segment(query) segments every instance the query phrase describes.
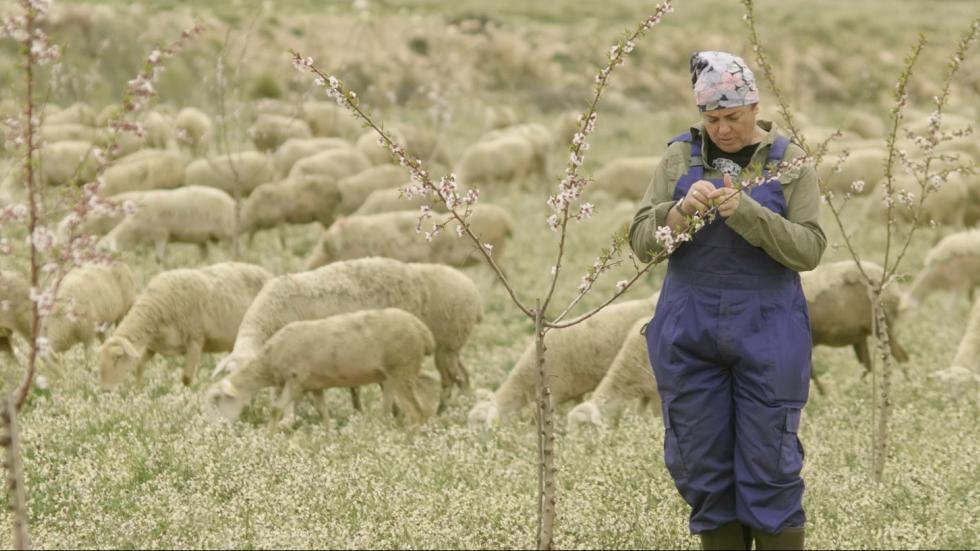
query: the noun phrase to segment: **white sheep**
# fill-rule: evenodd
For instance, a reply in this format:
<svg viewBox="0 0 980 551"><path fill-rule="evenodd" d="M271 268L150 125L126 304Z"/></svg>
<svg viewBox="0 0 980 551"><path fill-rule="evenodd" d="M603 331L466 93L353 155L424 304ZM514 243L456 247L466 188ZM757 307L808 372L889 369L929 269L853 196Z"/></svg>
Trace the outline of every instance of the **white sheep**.
<svg viewBox="0 0 980 551"><path fill-rule="evenodd" d="M458 355L482 315L480 294L474 283L458 270L443 265L427 264L408 264L385 258L366 258L331 264L315 270L276 277L267 283L246 312L232 353L218 364L215 373L236 371L257 355L271 335L290 322L314 319L365 309L397 307L416 315L429 327L435 337L437 345L435 364L440 374L442 387L441 408L445 407L453 385L465 390L469 385L469 376Z"/></svg>
<svg viewBox="0 0 980 551"><path fill-rule="evenodd" d="M133 214L126 217L103 238L102 242L114 251L131 249L139 245L154 244L157 261L162 261L168 242L197 243L204 257L207 242L229 239L234 236L236 225L234 200L221 190L200 186L189 186L172 190L158 191L152 200L138 204Z"/></svg>
<svg viewBox="0 0 980 551"><path fill-rule="evenodd" d="M258 150L267 152L276 150L280 146L288 139L308 139L313 135L307 122L303 119L287 116L268 114L260 114L254 123L247 131L248 136Z"/></svg>
<svg viewBox="0 0 980 551"><path fill-rule="evenodd" d="M567 415L567 426L572 429L588 424L595 426L604 426L604 418L610 415L617 418L627 400L640 400L640 411L644 411L652 404L652 414L660 415L660 399L655 378L650 363L646 338L643 332L649 319L642 317L630 328L624 342L605 375L588 400L576 406Z"/></svg>
<svg viewBox="0 0 980 551"><path fill-rule="evenodd" d="M420 159L428 165L434 163L450 166L451 162L445 149L440 142L439 136L430 130L402 123L389 126L385 128L386 133L398 144L403 147L408 155ZM369 129L360 136L356 143L356 148L369 159L372 165L379 165L387 163L397 163L386 146L378 144L378 135L373 129Z"/></svg>
<svg viewBox="0 0 980 551"><path fill-rule="evenodd" d="M287 175L295 163L301 159L329 149L346 148L352 147L350 143L340 138L312 138L308 139L288 139L273 153L273 161L277 174Z"/></svg>
<svg viewBox="0 0 980 551"><path fill-rule="evenodd" d="M532 143L524 137L516 135L504 135L492 140L480 141L469 146L462 155L456 170L461 184L473 188L485 183L492 185L499 182L514 182L523 183L534 169L535 149Z"/></svg>
<svg viewBox="0 0 980 551"><path fill-rule="evenodd" d="M549 331L545 337L545 371L554 404L579 397L595 389L602 379L627 338L629 330L637 320L652 317L659 294L647 299L627 301L609 306L582 322L567 328ZM514 415L534 401L538 374L536 359L535 343L532 339L504 382L492 395L474 405L467 416L471 427L484 427Z"/></svg>
<svg viewBox="0 0 980 551"><path fill-rule="evenodd" d="M341 198L337 183L333 178L309 174L305 174L258 186L243 203L240 222L240 231L248 235L249 243L260 229L275 227L284 224L303 224L318 221L327 229L332 224Z"/></svg>
<svg viewBox="0 0 980 551"><path fill-rule="evenodd" d="M980 285L980 228L948 235L938 242L926 255L922 268L913 281L902 302L903 309L913 308L931 294L940 290L964 292L972 299L974 289Z"/></svg>
<svg viewBox="0 0 980 551"><path fill-rule="evenodd" d="M430 205L435 212L448 212L444 202L435 200L428 196L414 195L410 198L404 196L400 189L381 189L371 192L360 206L350 216L360 216L406 210L412 210L416 212L424 205ZM461 195L466 191L460 191Z"/></svg>
<svg viewBox="0 0 980 551"><path fill-rule="evenodd" d="M368 160L355 149L347 148L336 148L322 151L311 156L300 159L290 169L289 176L310 175L332 179L338 181L366 170L371 166Z"/></svg>
<svg viewBox="0 0 980 551"><path fill-rule="evenodd" d="M40 182L50 185L63 185L71 183L83 183L91 181L95 176L98 163L96 159L95 148L92 143L83 141L64 141L45 144L40 151Z"/></svg>
<svg viewBox="0 0 980 551"><path fill-rule="evenodd" d="M74 123L54 124L47 123L41 127L41 137L45 142L50 143L64 141L74 141L95 142L100 140L101 136L98 129L91 127Z"/></svg>
<svg viewBox="0 0 980 551"><path fill-rule="evenodd" d="M57 111L47 110L45 123L54 125L59 124L77 124L92 127L96 125L96 121L97 113L92 107L84 103L78 102L66 108Z"/></svg>
<svg viewBox="0 0 980 551"><path fill-rule="evenodd" d="M177 188L183 185L185 180L185 161L177 151L171 150L146 149L135 152L117 160L103 172L103 184L99 189L99 194L105 197L127 192Z"/></svg>
<svg viewBox="0 0 980 551"><path fill-rule="evenodd" d="M524 123L503 128L484 134L479 141L495 141L506 136L515 136L523 138L532 145L532 155L528 173L533 173L542 178L547 177L549 151L555 146L555 137L545 125L536 123Z"/></svg>
<svg viewBox="0 0 980 551"><path fill-rule="evenodd" d="M42 326L43 335L47 338L50 349L56 353L61 353L80 343L88 349L97 337L102 339L104 328L114 324L123 317L132 305L135 292L132 272L128 266L120 262L109 264L86 264L73 269L66 274L58 289L52 313L47 316ZM0 276L0 300L6 307L0 309L0 327L10 330L29 340L31 332L31 304L29 298L30 282L23 276L13 271L1 271Z"/></svg>
<svg viewBox="0 0 980 551"><path fill-rule="evenodd" d="M260 289L273 275L262 267L250 264L230 262L194 269L179 269L162 272L152 278L115 331L105 342L99 351L100 377L102 388L113 389L133 370L140 385L145 364L155 353L166 356L185 355L182 382L189 386L193 380L202 354L231 351L243 316Z"/></svg>
<svg viewBox="0 0 980 551"><path fill-rule="evenodd" d="M633 201L639 201L645 193L652 179L654 173L660 161L660 157L627 157L615 159L606 164L595 173L592 187L597 191L603 191L615 198Z"/></svg>
<svg viewBox="0 0 980 551"><path fill-rule="evenodd" d="M518 124L518 117L516 112L512 106L487 106L484 110L484 126L489 130L495 130Z"/></svg>
<svg viewBox="0 0 980 551"><path fill-rule="evenodd" d="M208 143L211 138L212 124L210 118L201 110L191 107L185 107L179 111L174 122L177 141L189 147L196 155L208 150Z"/></svg>
<svg viewBox="0 0 980 551"><path fill-rule="evenodd" d="M430 262L462 267L479 263L483 257L471 240L456 235L457 223L452 222L428 242L416 232L419 218L419 211L396 211L362 216L351 216L337 222L327 230L307 260L306 269L312 269L337 261L374 256L392 258L406 262ZM504 208L488 204L479 204L474 207L468 221L470 229L479 239L481 243L489 244L491 253L498 262L503 255L505 246L513 232L513 221Z"/></svg>
<svg viewBox="0 0 980 551"><path fill-rule="evenodd" d="M884 164L887 157L886 152L880 148L866 148L868 149L853 150L841 165L839 173L833 170L838 159L833 155L826 156L818 169L818 175L830 190L840 194L849 192L856 195L866 195L870 193L884 176ZM854 181L864 181L864 186L859 191L851 188Z"/></svg>
<svg viewBox="0 0 980 551"><path fill-rule="evenodd" d="M350 140L358 137L362 130L358 123L349 113L334 102L316 101L310 101L302 104L302 115L311 129L314 136L321 137L336 137Z"/></svg>
<svg viewBox="0 0 980 551"><path fill-rule="evenodd" d="M360 207L371 193L378 190L395 189L406 184L409 180L409 176L405 169L399 166L388 164L381 164L340 180L338 184L341 194L341 203L338 209L338 215L350 215Z"/></svg>
<svg viewBox="0 0 980 551"><path fill-rule="evenodd" d="M384 308L336 315L317 320L291 322L271 336L256 356L241 368L213 385L205 394L205 408L211 419L223 418L234 421L257 390L271 385L282 389L274 404L269 427L275 428L287 407L306 392L314 394L316 404L325 424L329 425L330 415L324 399L324 390L335 387L352 387L381 382L383 389L384 411L390 411L395 403L406 412L411 422L423 421L423 410L416 393L416 383L425 357L433 354L436 348L434 336L427 326L411 313L395 308Z"/></svg>
<svg viewBox="0 0 980 551"><path fill-rule="evenodd" d="M813 346L824 345L835 347L852 346L859 360L865 367L865 374L871 371L871 359L867 339L872 329L872 317L871 302L866 282L853 261L848 260L817 265L817 269L801 273L801 281L808 308ZM902 291L896 283L892 283L886 289L882 297L887 321L891 355L900 362L907 362L909 357L894 333ZM863 261L862 266L865 273L873 279L878 280L882 277L883 269L873 262ZM810 373L816 385L821 388L815 373Z"/></svg>
<svg viewBox="0 0 980 551"><path fill-rule="evenodd" d="M158 192L152 191L141 191L117 194L103 201L116 207L111 209L96 208L87 212L85 217L80 219L75 213L70 213L63 218L57 226L56 235L59 244L67 244L70 235L78 236L103 236L109 232L124 219L127 206L134 208L146 200L150 200Z"/></svg>
<svg viewBox="0 0 980 551"><path fill-rule="evenodd" d="M185 186L206 186L219 189L234 197L246 197L258 186L273 180L275 171L270 158L262 153L254 151L245 151L195 160L186 167L185 176Z"/></svg>

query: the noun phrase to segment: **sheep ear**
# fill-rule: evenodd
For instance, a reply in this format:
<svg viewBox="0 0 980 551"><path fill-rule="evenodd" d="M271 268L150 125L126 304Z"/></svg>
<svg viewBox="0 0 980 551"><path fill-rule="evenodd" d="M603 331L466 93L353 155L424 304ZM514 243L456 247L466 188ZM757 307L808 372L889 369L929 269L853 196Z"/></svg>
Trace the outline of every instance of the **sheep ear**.
<svg viewBox="0 0 980 551"><path fill-rule="evenodd" d="M226 378L221 381L220 386L221 392L225 395L231 397L238 397L238 389L234 385L230 379Z"/></svg>
<svg viewBox="0 0 980 551"><path fill-rule="evenodd" d="M120 338L119 342L125 354L129 356L139 358L140 354L130 341L126 339Z"/></svg>

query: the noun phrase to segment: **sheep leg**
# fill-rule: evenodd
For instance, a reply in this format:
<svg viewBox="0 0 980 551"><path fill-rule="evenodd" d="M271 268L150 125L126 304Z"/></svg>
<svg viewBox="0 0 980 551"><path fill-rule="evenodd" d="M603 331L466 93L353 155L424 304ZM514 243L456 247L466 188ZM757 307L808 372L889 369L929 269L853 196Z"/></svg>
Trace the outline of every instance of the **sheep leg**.
<svg viewBox="0 0 980 551"><path fill-rule="evenodd" d="M866 368L862 375L862 379L866 377L872 370L871 358L866 337L853 345L855 352L860 363Z"/></svg>
<svg viewBox="0 0 980 551"><path fill-rule="evenodd" d="M203 342L199 341L195 341L188 344L185 360L185 366L183 372L182 381L185 386L189 387L193 381L196 371L201 359L203 347Z"/></svg>
<svg viewBox="0 0 980 551"><path fill-rule="evenodd" d="M282 224L277 227L278 239L281 250L286 250L286 234L285 229Z"/></svg>
<svg viewBox="0 0 980 551"><path fill-rule="evenodd" d="M350 387L349 389L351 400L352 405L354 410L358 412L363 412L362 407L359 395L359 388L355 387Z"/></svg>
<svg viewBox="0 0 980 551"><path fill-rule="evenodd" d="M382 408L384 412L389 412L393 413L392 409L394 404L393 395L392 384L388 384L386 385L382 385Z"/></svg>
<svg viewBox="0 0 980 551"><path fill-rule="evenodd" d="M441 379L441 391L439 404L437 413L442 413L446 408L452 393L452 387L456 379L458 359L457 353L440 347L435 354L435 363Z"/></svg>
<svg viewBox="0 0 980 551"><path fill-rule="evenodd" d="M269 433L274 432L283 416L285 409L293 403L295 397L299 395L298 389L294 388L297 385L292 381L287 381L273 404L268 427Z"/></svg>
<svg viewBox="0 0 980 551"><path fill-rule="evenodd" d="M162 264L164 258L166 246L166 239L157 239L155 242L155 253L156 259L159 264Z"/></svg>
<svg viewBox="0 0 980 551"><path fill-rule="evenodd" d="M407 379L390 381L388 386L394 386L393 391L397 398L397 402L401 404L406 411L406 417L409 423L416 425L420 424L423 418L421 405L416 394L415 378L411 377Z"/></svg>
<svg viewBox="0 0 980 551"><path fill-rule="evenodd" d="M314 405L321 417L326 429L329 430L331 426L331 419L325 393L322 389L313 392L314 398Z"/></svg>
<svg viewBox="0 0 980 551"><path fill-rule="evenodd" d="M814 385L818 392L822 396L826 396L825 390L822 384L819 379L815 370L811 369L810 378L814 384Z"/></svg>
<svg viewBox="0 0 980 551"><path fill-rule="evenodd" d="M198 243L199 256L202 261L208 260L209 256L208 246L206 242Z"/></svg>

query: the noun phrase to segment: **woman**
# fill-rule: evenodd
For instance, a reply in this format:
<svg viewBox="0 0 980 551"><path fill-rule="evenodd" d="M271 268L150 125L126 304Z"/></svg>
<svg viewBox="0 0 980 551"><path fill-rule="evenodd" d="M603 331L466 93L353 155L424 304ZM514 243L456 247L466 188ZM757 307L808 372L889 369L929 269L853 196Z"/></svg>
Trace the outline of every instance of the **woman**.
<svg viewBox="0 0 980 551"><path fill-rule="evenodd" d="M701 113L701 123L671 141L629 230L632 250L644 262L661 249L656 238L657 227L685 228L687 216L719 203L718 217L672 253L656 313L646 331L650 359L662 399L665 430L665 462L681 495L691 507L690 532L700 535L703 549L751 549L753 538L758 549L802 549L804 532L802 464L804 450L797 437L801 411L808 397L811 344L808 314L798 272L815 268L827 244L819 222L819 191L813 167L799 168L763 185L738 193L732 182L745 167L763 168L804 155L802 150L774 130L771 123L757 120L759 95L753 75L741 58L725 52L698 52L690 62L695 99Z"/></svg>

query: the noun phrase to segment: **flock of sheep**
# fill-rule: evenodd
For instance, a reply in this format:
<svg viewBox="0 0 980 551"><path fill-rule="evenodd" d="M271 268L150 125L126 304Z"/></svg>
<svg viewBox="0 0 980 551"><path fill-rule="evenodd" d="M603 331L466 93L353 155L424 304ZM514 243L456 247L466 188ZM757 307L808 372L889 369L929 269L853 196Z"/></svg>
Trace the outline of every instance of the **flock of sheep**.
<svg viewBox="0 0 980 551"><path fill-rule="evenodd" d="M255 150L209 154L214 127L208 115L192 107L174 111L162 106L142 117L145 134L123 139L98 193L128 208L80 219L72 213L59 224L58 239L81 234L100 236L100 245L114 251L151 248L161 260L169 242L193 243L207 258L209 243L252 238L259 231L317 222L325 229L301 272L277 276L261 266L236 261L160 272L141 290L136 290L132 271L120 259L109 265L84 265L68 274L44 331L54 354L104 338L98 353L101 385L112 389L133 375L140 384L144 368L154 355L184 356L183 384L192 385L203 353L230 353L219 361L202 402L211 418L235 419L258 390L272 386L277 392L269 425L274 427L300 396L310 393L325 422L330 419L323 393L327 388L349 387L354 407L361 409L357 386L381 383L385 412L400 413L415 424L445 407L454 388L469 389L469 374L459 355L482 317L481 289L458 268L481 261L470 241L443 232L428 243L415 233L421 201L398 196L409 176L376 141L333 103L309 102L299 105L265 99L256 103L256 116L248 132ZM656 305L657 294L647 298L617 303L582 324L546 335L546 363L555 402L592 396L568 412L568 425L603 425L633 400L643 408L659 401L641 330ZM393 125L390 132L411 154L457 172L461 185L490 189L544 177L550 155L567 143L575 129L576 117L562 114L552 125L519 122L511 110L488 111L489 130L454 162L433 132L409 124ZM980 229L968 229L980 219L980 187L973 178L955 177L926 205L930 217L959 229L936 244L907 292L893 284L884 297L890 324L937 289L971 292L980 282ZM814 345L852 346L860 362L870 368L871 305L864 282L852 261L826 263L801 276L810 314ZM49 105L42 128L41 181L54 186L95 177L94 147L104 145L105 113L77 103L63 110ZM470 425L483 426L519 412L533 401L536 371L532 341L495 393L482 393L469 414ZM594 189L624 201L639 200L658 161L657 157L616 158L594 174ZM0 346L12 354L11 336L30 334L29 284L21 273L0 272ZM472 211L472 230L499 260L517 227L505 209L483 201ZM839 173L824 174L831 187L863 179L865 194L880 180L881 150L850 140L852 152ZM980 301L954 360L954 369L975 374L980 353ZM425 401L423 361L431 355L441 380L437 404ZM23 201L15 170L0 185L2 205ZM900 363L909 359L897 335L891 335L891 353ZM962 154L980 157L975 142L957 142ZM865 263L868 275L881 274L881 266Z"/></svg>

